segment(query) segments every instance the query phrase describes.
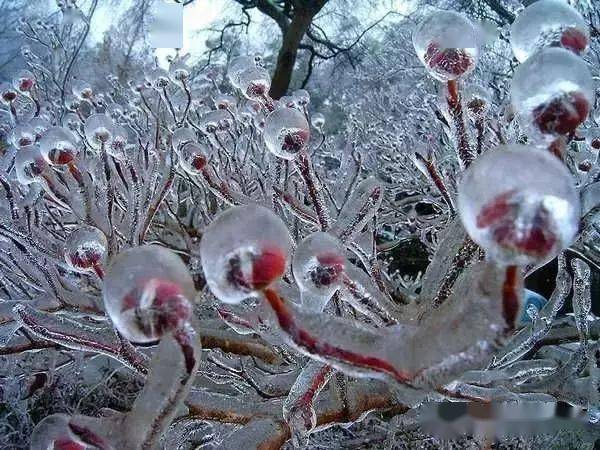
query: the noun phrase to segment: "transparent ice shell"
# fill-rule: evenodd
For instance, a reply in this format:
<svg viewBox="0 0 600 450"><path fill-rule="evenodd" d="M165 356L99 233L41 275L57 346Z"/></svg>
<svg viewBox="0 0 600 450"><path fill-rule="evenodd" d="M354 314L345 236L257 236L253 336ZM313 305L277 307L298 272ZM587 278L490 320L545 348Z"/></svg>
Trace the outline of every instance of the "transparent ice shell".
<svg viewBox="0 0 600 450"><path fill-rule="evenodd" d="M102 231L97 228L90 226L83 226L78 228L68 236L63 253L66 261L72 269L81 272L92 272L103 266L106 256L108 246L106 237Z"/></svg>
<svg viewBox="0 0 600 450"><path fill-rule="evenodd" d="M471 72L475 67L479 58L481 34L477 26L464 15L450 11L437 10L427 15L417 26L412 37L414 47L418 57L433 77L444 82L457 79L465 76Z"/></svg>
<svg viewBox="0 0 600 450"><path fill-rule="evenodd" d="M586 119L594 100L594 85L592 77L586 63L571 52L560 48L546 48L537 53L522 64L518 66L513 77L511 88L511 100L513 106L526 126L531 126L539 132L548 135L555 135L566 134L572 131L582 122Z"/></svg>
<svg viewBox="0 0 600 450"><path fill-rule="evenodd" d="M182 127L175 129L172 135L172 144L174 151L178 152L183 144L189 142L193 142L197 139L195 131L193 129L185 127Z"/></svg>
<svg viewBox="0 0 600 450"><path fill-rule="evenodd" d="M114 137L114 123L110 116L105 114L94 114L87 118L84 127L85 135L88 142L94 149L100 149L104 144L105 148L109 146L111 141Z"/></svg>
<svg viewBox="0 0 600 450"><path fill-rule="evenodd" d="M470 237L485 250L489 258L502 265L523 265L547 261L571 244L578 230L580 215L580 200L571 175L562 162L548 151L517 145L491 150L479 157L465 172L459 186L458 203L461 219Z"/></svg>
<svg viewBox="0 0 600 450"><path fill-rule="evenodd" d="M239 76L239 87L243 94L249 99L260 99L265 98L269 91L271 83L271 78L269 72L260 67L255 67L244 71Z"/></svg>
<svg viewBox="0 0 600 450"><path fill-rule="evenodd" d="M56 165L64 165L73 161L78 155L77 139L73 133L66 129L61 127L52 127L45 132L39 143L40 151L45 160L51 164Z"/></svg>
<svg viewBox="0 0 600 450"><path fill-rule="evenodd" d="M188 321L191 313L190 301L194 299L195 293L194 282L186 265L176 254L165 248L155 245L146 245L126 250L117 255L110 263L104 280L103 297L106 310L118 330L130 341L142 343L154 342L167 332L175 330Z"/></svg>
<svg viewBox="0 0 600 450"><path fill-rule="evenodd" d="M33 430L31 437L30 450L84 450L88 446L78 438L71 430L69 425L70 421L70 417L65 414L54 414L46 417L37 424Z"/></svg>
<svg viewBox="0 0 600 450"><path fill-rule="evenodd" d="M26 70L22 70L13 78L13 86L19 91L23 93L27 93L34 87L35 83L35 76L30 71Z"/></svg>
<svg viewBox="0 0 600 450"><path fill-rule="evenodd" d="M321 113L315 113L311 115L311 123L313 127L319 130L321 130L322 129L324 125L326 120L324 115Z"/></svg>
<svg viewBox="0 0 600 450"><path fill-rule="evenodd" d="M38 146L29 146L21 148L16 154L15 161L15 167L17 179L21 185L27 185L41 181L43 178L42 174L47 169L48 165L44 158L41 154Z"/></svg>
<svg viewBox="0 0 600 450"><path fill-rule="evenodd" d="M204 115L201 119L200 124L202 131L208 134L220 133L224 132L230 128L233 124L233 118L231 113L224 109L218 109L209 112Z"/></svg>
<svg viewBox="0 0 600 450"><path fill-rule="evenodd" d="M229 64L227 71L227 75L230 81L233 86L241 89L240 79L240 75L244 72L250 69L256 68L256 62L254 57L244 56L240 56L232 59Z"/></svg>
<svg viewBox="0 0 600 450"><path fill-rule="evenodd" d="M516 18L511 27L510 40L514 55L519 62L523 62L541 49L547 47L561 47L569 50L577 54L582 54L588 46L590 37L588 25L579 12L563 0L540 0L526 7Z"/></svg>
<svg viewBox="0 0 600 450"><path fill-rule="evenodd" d="M260 291L281 277L287 268L292 242L287 228L281 219L270 210L257 204L230 208L216 217L203 234L200 251L203 270L208 285L213 294L222 302L236 304L247 298L260 296Z"/></svg>
<svg viewBox="0 0 600 450"><path fill-rule="evenodd" d="M208 161L209 149L207 145L203 145L193 142L189 142L182 145L179 152L179 161L182 169L191 175L196 175L202 172Z"/></svg>
<svg viewBox="0 0 600 450"><path fill-rule="evenodd" d="M310 136L309 124L303 113L296 109L284 107L275 110L268 115L265 122L264 135L265 143L269 151L278 157L289 160L294 159L297 155L308 143Z"/></svg>
<svg viewBox="0 0 600 450"><path fill-rule="evenodd" d="M294 277L300 289L312 295L329 299L340 286L345 268L346 260L344 247L338 239L329 233L317 232L310 235L299 244L294 254L292 265Z"/></svg>

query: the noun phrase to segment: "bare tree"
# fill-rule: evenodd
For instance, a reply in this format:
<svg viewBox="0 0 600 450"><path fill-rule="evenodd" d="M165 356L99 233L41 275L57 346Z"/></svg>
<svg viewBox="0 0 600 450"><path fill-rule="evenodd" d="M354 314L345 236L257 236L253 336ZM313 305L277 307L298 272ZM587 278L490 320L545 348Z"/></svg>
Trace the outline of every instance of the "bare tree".
<svg viewBox="0 0 600 450"><path fill-rule="evenodd" d="M300 50L308 52L308 63L302 86L303 87L308 83L316 60L328 60L344 54L354 66L352 51L366 34L392 13L388 13L363 29L358 31L350 43L331 38L319 23L319 14L330 0L235 0L242 8L243 19L236 21L230 21L219 29L212 29L220 33L219 44L209 50L209 60L217 52L223 49L224 35L228 30L238 27L247 28L251 22L249 11L255 9L273 20L277 25L281 34L281 42L272 79L270 94L273 98L279 98L287 92L291 82L295 64ZM188 0L184 5L192 3L194 0Z"/></svg>

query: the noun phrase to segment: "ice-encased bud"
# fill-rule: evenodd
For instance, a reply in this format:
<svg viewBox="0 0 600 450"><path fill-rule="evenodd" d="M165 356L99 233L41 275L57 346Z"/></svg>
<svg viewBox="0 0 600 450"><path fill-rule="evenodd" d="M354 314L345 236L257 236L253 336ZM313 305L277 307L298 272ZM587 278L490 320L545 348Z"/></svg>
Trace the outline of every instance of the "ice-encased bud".
<svg viewBox="0 0 600 450"><path fill-rule="evenodd" d="M323 232L317 232L310 235L299 244L294 254L292 265L294 277L300 289L316 296L330 298L341 284L346 262L345 249L339 240L331 234Z"/></svg>
<svg viewBox="0 0 600 450"><path fill-rule="evenodd" d="M67 237L63 253L66 261L72 269L81 272L101 272L106 257L108 244L106 237L102 231L97 228L90 226L82 226L75 230Z"/></svg>
<svg viewBox="0 0 600 450"><path fill-rule="evenodd" d="M525 8L516 18L511 27L510 40L514 55L519 62L523 62L544 47L562 47L577 54L582 54L586 49L589 43L589 32L588 25L579 12L563 0L539 0Z"/></svg>
<svg viewBox="0 0 600 450"><path fill-rule="evenodd" d="M160 67L150 70L145 76L150 85L156 89L163 89L167 87L170 83L170 75L168 71Z"/></svg>
<svg viewBox="0 0 600 450"><path fill-rule="evenodd" d="M239 76L239 88L248 99L262 99L268 94L271 84L271 78L269 73L263 68L259 67L255 67L242 72Z"/></svg>
<svg viewBox="0 0 600 450"><path fill-rule="evenodd" d="M520 145L514 145L488 151L478 158L465 172L459 186L458 205L462 221L471 238L483 248L491 259L502 265L524 265L546 261L571 244L578 230L580 214L580 200L572 178L567 168L550 152Z"/></svg>
<svg viewBox="0 0 600 450"><path fill-rule="evenodd" d="M208 134L220 133L225 131L232 127L233 123L233 118L230 112L224 109L218 109L209 112L202 116L200 123L200 127L202 131Z"/></svg>
<svg viewBox="0 0 600 450"><path fill-rule="evenodd" d="M569 51L558 48L548 48L542 50L517 67L511 85L511 98L513 106L526 125L532 126L539 132L546 135L563 135L574 131L587 117L594 101L594 86L592 77L586 63Z"/></svg>
<svg viewBox="0 0 600 450"><path fill-rule="evenodd" d="M142 343L154 342L166 333L176 330L188 322L192 312L190 302L194 298L195 292L193 280L187 267L177 255L168 249L155 245L145 245L123 251L111 261L104 279L103 297L106 310L118 331L131 341Z"/></svg>
<svg viewBox="0 0 600 450"><path fill-rule="evenodd" d="M267 208L256 205L249 205L231 208L217 216L205 231L202 238L200 252L203 269L207 283L213 294L222 302L236 304L249 297L257 297L262 290L281 277L286 269L292 244L288 229L280 218Z"/></svg>
<svg viewBox="0 0 600 450"><path fill-rule="evenodd" d="M28 125L20 125L15 128L12 133L11 137L11 141L15 147L20 148L29 146L34 144L36 139L34 133L33 129Z"/></svg>
<svg viewBox="0 0 600 450"><path fill-rule="evenodd" d="M120 159L125 155L125 149L127 146L129 137L129 133L127 129L121 125L115 123L112 128L112 137L109 144L106 148L107 153L115 158Z"/></svg>
<svg viewBox="0 0 600 450"><path fill-rule="evenodd" d="M231 83L235 87L240 88L240 75L244 72L250 69L256 68L256 62L254 57L244 56L240 56L232 59L229 64L227 71L227 75Z"/></svg>
<svg viewBox="0 0 600 450"><path fill-rule="evenodd" d="M98 150L103 146L108 147L112 138L114 137L114 123L110 116L103 114L94 114L86 119L84 127L85 136L89 144L94 148Z"/></svg>
<svg viewBox="0 0 600 450"><path fill-rule="evenodd" d="M272 112L267 116L263 133L266 145L269 151L278 157L289 160L294 159L297 155L308 143L310 136L309 125L303 113L296 109L286 107L277 109Z"/></svg>
<svg viewBox="0 0 600 450"><path fill-rule="evenodd" d="M40 151L45 160L54 165L65 165L71 163L77 156L79 152L77 145L77 138L67 129L60 127L52 127L45 132L39 142Z"/></svg>
<svg viewBox="0 0 600 450"><path fill-rule="evenodd" d="M18 92L11 85L7 83L0 84L0 100L6 105L10 104L16 100L18 96Z"/></svg>
<svg viewBox="0 0 600 450"><path fill-rule="evenodd" d="M29 121L28 126L33 132L35 137L35 141L39 141L45 132L52 126L49 121L43 118L39 117L35 117Z"/></svg>
<svg viewBox="0 0 600 450"><path fill-rule="evenodd" d="M84 450L89 447L74 434L69 425L70 417L65 414L53 414L45 418L38 423L33 430L31 437L30 450Z"/></svg>
<svg viewBox="0 0 600 450"><path fill-rule="evenodd" d="M13 84L15 88L19 91L23 93L29 92L34 87L35 81L35 76L30 71L26 70L21 70L13 80Z"/></svg>
<svg viewBox="0 0 600 450"><path fill-rule="evenodd" d="M179 155L180 159L179 159L182 169L191 175L196 175L202 172L208 161L209 148L207 144L201 145L194 142L190 142L183 144L180 148Z"/></svg>
<svg viewBox="0 0 600 450"><path fill-rule="evenodd" d="M311 115L311 123L313 127L319 130L321 130L323 127L325 123L325 116L321 113L316 113Z"/></svg>
<svg viewBox="0 0 600 450"><path fill-rule="evenodd" d="M456 12L437 10L428 14L417 26L412 37L414 47L418 57L433 77L444 82L457 79L466 75L475 68L480 52L480 33L477 26L465 16Z"/></svg>
<svg viewBox="0 0 600 450"><path fill-rule="evenodd" d="M195 142L197 139L196 133L193 129L185 127L182 127L175 129L172 135L172 143L173 149L177 152L179 152L182 145L189 142Z"/></svg>
<svg viewBox="0 0 600 450"><path fill-rule="evenodd" d="M464 100L467 111L471 117L476 118L484 116L489 108L490 104L492 103L489 92L480 86L474 85L466 89L464 97Z"/></svg>
<svg viewBox="0 0 600 450"><path fill-rule="evenodd" d="M220 94L215 98L214 103L216 108L219 109L234 109L237 103L236 98L231 95L227 94Z"/></svg>
<svg viewBox="0 0 600 450"><path fill-rule="evenodd" d="M80 99L88 99L92 98L93 94L93 89L90 83L84 80L78 80L73 83L72 90L73 94Z"/></svg>
<svg viewBox="0 0 600 450"><path fill-rule="evenodd" d="M307 106L310 102L310 96L309 92L304 89L299 89L295 91L294 91L292 95L298 105L303 106Z"/></svg>
<svg viewBox="0 0 600 450"><path fill-rule="evenodd" d="M22 148L16 153L15 164L16 176L20 184L25 185L41 181L43 177L42 174L49 166L39 151L39 147L31 146Z"/></svg>

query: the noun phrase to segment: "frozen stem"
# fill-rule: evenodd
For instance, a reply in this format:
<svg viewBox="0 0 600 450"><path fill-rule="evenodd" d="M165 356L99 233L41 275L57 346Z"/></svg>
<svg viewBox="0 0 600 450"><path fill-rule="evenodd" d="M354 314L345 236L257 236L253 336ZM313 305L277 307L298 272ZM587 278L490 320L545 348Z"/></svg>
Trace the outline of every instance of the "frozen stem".
<svg viewBox="0 0 600 450"><path fill-rule="evenodd" d="M447 82L447 100L449 112L451 116L453 126L456 139L457 151L457 156L460 164L463 169L468 167L475 157L470 145L465 116L463 109L459 86L457 80L451 80Z"/></svg>

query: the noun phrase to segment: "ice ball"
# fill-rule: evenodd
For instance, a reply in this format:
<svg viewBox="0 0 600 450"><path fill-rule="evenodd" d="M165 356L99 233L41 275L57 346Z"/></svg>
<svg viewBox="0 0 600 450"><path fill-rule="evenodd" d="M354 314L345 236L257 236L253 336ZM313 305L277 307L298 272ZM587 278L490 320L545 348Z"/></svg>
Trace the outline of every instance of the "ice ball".
<svg viewBox="0 0 600 450"><path fill-rule="evenodd" d="M259 296L261 291L282 276L286 269L292 244L288 229L280 218L272 211L256 204L231 208L217 216L205 231L202 238L200 252L203 270L209 287L214 295L222 302L236 304L247 298Z"/></svg>
<svg viewBox="0 0 600 450"><path fill-rule="evenodd" d="M513 106L525 123L544 135L563 135L574 131L587 117L594 101L594 86L592 77L586 63L574 54L566 50L558 48L547 48L534 55L517 68L513 77L511 88L511 99Z"/></svg>
<svg viewBox="0 0 600 450"><path fill-rule="evenodd" d="M281 158L289 160L294 159L297 155L307 144L310 137L309 124L303 113L296 109L285 107L274 110L267 116L264 129L264 135L265 143L269 151Z"/></svg>
<svg viewBox="0 0 600 450"><path fill-rule="evenodd" d="M167 332L175 331L186 323L191 315L191 306L189 302L193 299L195 294L194 283L187 267L177 255L168 249L155 245L146 245L126 250L117 255L110 263L104 280L103 297L106 310L117 329L128 339L134 342L145 343L154 342Z"/></svg>
<svg viewBox="0 0 600 450"><path fill-rule="evenodd" d="M523 265L543 262L552 258L572 243L578 230L580 214L580 200L571 175L562 162L548 151L517 145L490 150L481 156L465 171L459 186L458 204L462 221L471 238L483 248L491 259L502 265Z"/></svg>
<svg viewBox="0 0 600 450"><path fill-rule="evenodd" d="M418 57L433 77L444 82L461 78L468 74L475 68L480 52L480 32L477 26L465 16L456 12L438 10L428 14L417 26L412 37L414 47Z"/></svg>
<svg viewBox="0 0 600 450"><path fill-rule="evenodd" d="M525 8L516 18L511 27L510 40L514 55L522 63L541 49L547 47L561 47L580 55L587 49L590 37L588 25L579 12L563 0L539 0Z"/></svg>

